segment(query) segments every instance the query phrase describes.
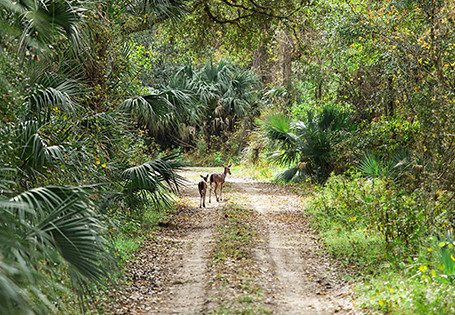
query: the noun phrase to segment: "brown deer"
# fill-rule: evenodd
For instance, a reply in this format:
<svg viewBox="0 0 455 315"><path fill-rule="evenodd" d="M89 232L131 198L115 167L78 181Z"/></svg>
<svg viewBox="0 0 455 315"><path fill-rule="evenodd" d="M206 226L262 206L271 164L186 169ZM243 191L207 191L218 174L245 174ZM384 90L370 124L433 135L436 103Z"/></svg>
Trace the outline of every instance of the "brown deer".
<svg viewBox="0 0 455 315"><path fill-rule="evenodd" d="M210 176L210 184L209 199L209 203L211 203L211 197L212 185L214 182L215 186L214 190L217 202L218 202L223 199L222 198L222 190L225 180L227 174L231 174L230 169L231 165L227 166L223 165L224 171L224 173L215 173L211 175ZM219 198L216 191L218 187L219 185L220 187L220 193Z"/></svg>
<svg viewBox="0 0 455 315"><path fill-rule="evenodd" d="M198 183L198 187L201 198L200 203L200 208L205 207L205 201L208 184L207 179L208 181L209 174L206 175L208 176L203 177L205 176L200 175L203 180L202 180Z"/></svg>

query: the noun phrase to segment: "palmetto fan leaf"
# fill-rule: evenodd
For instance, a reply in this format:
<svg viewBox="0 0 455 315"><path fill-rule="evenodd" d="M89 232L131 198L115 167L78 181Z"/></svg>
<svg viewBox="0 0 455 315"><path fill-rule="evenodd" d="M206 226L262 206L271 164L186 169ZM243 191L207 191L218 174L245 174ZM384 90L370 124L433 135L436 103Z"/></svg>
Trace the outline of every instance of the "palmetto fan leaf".
<svg viewBox="0 0 455 315"><path fill-rule="evenodd" d="M67 200L50 214L42 219L39 223L38 228L43 232L52 235L52 242L66 261L77 270L80 275L91 281L100 282L108 276L109 272L106 268L108 263L112 263L107 250L107 242L101 237L100 230L101 225L94 214L89 212L86 201L74 200Z"/></svg>
<svg viewBox="0 0 455 315"><path fill-rule="evenodd" d="M152 129L161 129L169 120L170 115L173 111L173 105L160 91L149 89L150 93L145 95L127 99L121 105L121 109L134 115L141 124L149 125Z"/></svg>
<svg viewBox="0 0 455 315"><path fill-rule="evenodd" d="M73 100L73 98L81 93L81 87L79 83L66 77L47 72L38 71L32 75L37 77L35 83L37 87L33 93L28 98L28 106L31 113L35 115L46 114L52 109L58 109L58 111L72 113L76 112L78 106Z"/></svg>
<svg viewBox="0 0 455 315"><path fill-rule="evenodd" d="M48 146L46 143L38 133L38 123L35 121L26 121L28 122L21 123L16 127L14 131L16 143L15 144L20 151L18 155L20 163L20 168L27 172L29 176L32 175L34 171L41 171L44 166L51 166L58 160L63 161L65 150L61 145Z"/></svg>
<svg viewBox="0 0 455 315"><path fill-rule="evenodd" d="M314 160L318 159L323 160L329 160L332 147L332 143L331 142L332 138L330 133L324 132L319 131L321 130L308 130L308 132L304 134L304 141L300 141L297 148L307 160Z"/></svg>
<svg viewBox="0 0 455 315"><path fill-rule="evenodd" d="M185 180L175 172L182 167L181 163L171 159L177 156L174 155L169 155L162 159L158 159L133 167L126 169L121 176L127 181L126 188L129 193L133 193L142 190L146 190L152 193L160 189L165 187L170 189L176 193ZM167 187L164 185L165 184L169 185Z"/></svg>
<svg viewBox="0 0 455 315"><path fill-rule="evenodd" d="M266 118L263 124L264 134L270 139L272 143L277 144L280 151L274 154L275 160L284 165L299 162L306 167L304 168L299 167L299 175L296 176L298 170L288 170L289 172L280 177L285 180L290 179L302 178L307 175L319 182L324 182L328 177L333 168L333 146L339 140L336 136L339 131L352 129L352 125L347 114L331 107L326 107L319 115L315 115L311 110L307 112L306 121L296 121L291 123L290 119L282 114L276 114Z"/></svg>
<svg viewBox="0 0 455 315"><path fill-rule="evenodd" d="M176 160L178 154L172 154L137 166L131 167L122 172L122 176L125 181L125 192L129 195L145 191L149 193L155 203L159 204L163 202L167 203L167 192L178 192L180 186L184 185L184 179L175 172L182 167L182 163Z"/></svg>
<svg viewBox="0 0 455 315"><path fill-rule="evenodd" d="M113 270L112 266L113 260L106 242L102 237L103 233L100 222L86 193L82 188L65 186L52 186L33 189L17 195L7 200L0 200L0 220L1 224L0 235L0 254L2 258L0 265L0 311L4 314L19 314L34 313L43 314L52 313L54 308L47 298L55 292L51 289L45 293L40 290L44 283L51 288L59 285L47 276L53 272L52 268L66 263L69 267L74 279L73 283L85 286L95 283L103 282Z"/></svg>
<svg viewBox="0 0 455 315"><path fill-rule="evenodd" d="M173 105L173 114L177 119L181 121L196 122L199 117L199 111L198 113L196 102L194 102L192 94L188 91L168 87L161 91L161 95L167 99L169 103Z"/></svg>
<svg viewBox="0 0 455 315"><path fill-rule="evenodd" d="M273 152L270 156L270 160L275 163L283 165L290 165L299 161L300 161L301 155L299 151L292 147L289 148Z"/></svg>
<svg viewBox="0 0 455 315"><path fill-rule="evenodd" d="M323 108L318 124L319 129L324 130L328 130L337 131L343 129L350 129L353 125L348 114L349 113L339 111L336 107L332 106L327 106Z"/></svg>
<svg viewBox="0 0 455 315"><path fill-rule="evenodd" d="M208 105L213 110L218 104L217 105L219 98L217 88L213 85L208 84L203 81L197 81L197 79L193 85L194 87L194 93L198 98L200 103Z"/></svg>
<svg viewBox="0 0 455 315"><path fill-rule="evenodd" d="M21 2L22 6L21 10L15 13L22 13L24 28L21 39L22 47L30 46L34 47L38 45L44 47L42 44L52 43L54 37L60 34L67 36L75 47L80 47L79 28L79 23L82 19L83 7L78 5L83 5L82 2L62 0L42 1L33 1L30 0Z"/></svg>
<svg viewBox="0 0 455 315"><path fill-rule="evenodd" d="M216 84L228 84L232 76L233 66L231 63L226 60L219 60L218 64L214 64L212 60L210 62L206 63L202 69L197 73L197 77L201 80L207 83Z"/></svg>
<svg viewBox="0 0 455 315"><path fill-rule="evenodd" d="M305 170L305 169L300 168L297 166L298 167L293 167L286 170L282 173L277 176L277 180L287 182L298 182L304 180L307 176L308 175Z"/></svg>
<svg viewBox="0 0 455 315"><path fill-rule="evenodd" d="M252 117L253 113L251 110L257 102L257 94L258 80L252 71L244 70L236 66L227 60L221 60L216 64L211 60L204 65L200 70L196 71L189 66L181 67L176 71L168 86L174 89L188 94L190 98L190 103L175 102L172 98L168 98L176 107L181 118L184 112L183 123L187 125L199 124L199 128L203 130L205 134L218 134L222 131L231 130L237 121L248 116ZM178 121L182 124L182 118ZM185 106L178 106L183 103Z"/></svg>
<svg viewBox="0 0 455 315"><path fill-rule="evenodd" d="M205 111L205 107L201 104L210 99L216 97L213 93L207 97L209 99L199 100L194 91L197 89L196 85L197 85L196 81L188 77L183 70L172 76L167 86L162 91L168 95L169 101L175 105L175 111L174 115L183 122L193 124L199 121L202 115Z"/></svg>
<svg viewBox="0 0 455 315"><path fill-rule="evenodd" d="M275 114L267 117L263 123L263 128L265 132L266 137L273 143L277 143L281 148L291 148L296 146L299 141L299 137L292 133L291 128L291 119L287 116L283 114Z"/></svg>
<svg viewBox="0 0 455 315"><path fill-rule="evenodd" d="M54 186L49 186L45 187L39 187L22 193L10 199L10 202L22 203L35 210L40 216L44 216L50 209L54 209L66 201L70 201L73 199L78 199L82 193L79 189L70 187ZM16 214L21 219L26 220L26 212L19 210Z"/></svg>
<svg viewBox="0 0 455 315"><path fill-rule="evenodd" d="M382 158L378 156L371 152L365 152L360 160L358 168L364 175L370 178L388 178L392 177L397 178L401 175L403 170L407 169L410 165L407 156L404 152L399 152L397 153L389 159Z"/></svg>
<svg viewBox="0 0 455 315"><path fill-rule="evenodd" d="M40 209L33 213L25 212L18 217L24 216L25 221L30 222L31 228L27 233L26 238L31 241L36 241L38 245L50 246L57 250L67 263L75 269L79 275L88 281L101 282L109 273L108 266L112 261L108 250L107 243L101 235L101 225L84 190L78 187L50 186L27 191L14 197L10 201L28 205L31 209ZM48 258L52 258L51 254Z"/></svg>
<svg viewBox="0 0 455 315"><path fill-rule="evenodd" d="M15 202L10 202L3 199L0 202L0 220L1 224L0 235L0 254L2 258L0 262L0 313L5 315L26 314L36 313L37 314L45 314L52 310L53 306L41 289L40 285L43 283L44 277L41 272L38 272L39 258L42 255L36 249L35 242L25 238L26 233L31 230L32 226L27 221L21 220L14 214L19 209L33 213L33 210L26 205ZM35 298L37 303L31 303Z"/></svg>

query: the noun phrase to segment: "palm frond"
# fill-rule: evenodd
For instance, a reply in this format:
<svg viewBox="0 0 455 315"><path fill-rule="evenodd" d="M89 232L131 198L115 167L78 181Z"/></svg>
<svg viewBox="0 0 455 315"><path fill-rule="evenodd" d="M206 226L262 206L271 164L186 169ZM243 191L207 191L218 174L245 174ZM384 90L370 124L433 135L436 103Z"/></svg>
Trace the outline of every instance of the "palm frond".
<svg viewBox="0 0 455 315"><path fill-rule="evenodd" d="M291 119L287 116L278 112L277 114L273 114L267 117L263 123L263 128L265 132L266 137L273 143L278 143L280 147L284 148L288 148L293 147L297 144L299 140L297 136L291 132Z"/></svg>
<svg viewBox="0 0 455 315"><path fill-rule="evenodd" d="M173 105L173 115L179 119L177 120L184 121L182 120L190 121L194 123L198 120L199 116L197 111L195 111L196 107L192 94L188 91L178 89L166 88L161 91L161 95L166 98L169 103Z"/></svg>
<svg viewBox="0 0 455 315"><path fill-rule="evenodd" d="M272 152L272 153L269 158L271 161L277 164L282 165L290 165L299 161L300 161L301 157L301 153L297 150L294 148L287 148L289 149L284 149Z"/></svg>
<svg viewBox="0 0 455 315"><path fill-rule="evenodd" d="M2 199L0 202L0 219L1 223L0 236L0 254L2 258L0 262L0 310L1 314L13 315L16 314L45 314L56 310L47 297L41 290L41 285L44 281L43 273L38 271L39 260L43 258L34 241L27 240L25 237L26 233L31 229L29 222L19 219L11 209L22 209L26 211L32 211L27 205Z"/></svg>
<svg viewBox="0 0 455 315"><path fill-rule="evenodd" d="M46 187L40 187L26 191L10 199L10 201L19 204L23 203L32 209L34 209L38 212L40 216L45 216L49 209L54 209L66 201L76 198L80 198L81 192L80 190L75 188L62 186L48 186ZM15 214L22 220L31 220L26 216L27 212L22 209L16 209L19 211Z"/></svg>
<svg viewBox="0 0 455 315"><path fill-rule="evenodd" d="M202 104L211 105L215 105L215 107L219 98L217 91L217 89L212 85L206 83L202 81L203 82L198 82L194 84L195 88L194 89L194 93L198 96L199 100Z"/></svg>
<svg viewBox="0 0 455 315"><path fill-rule="evenodd" d="M156 128L161 129L164 123L166 123L170 113L172 113L173 106L165 96L164 98L162 93L158 91L150 90L151 93L145 95L132 98L126 100L121 104L120 108L125 111L132 114L136 117L141 124L147 125Z"/></svg>
<svg viewBox="0 0 455 315"><path fill-rule="evenodd" d="M131 194L143 190L147 191L153 195L159 194L163 189L178 193L180 186L184 184L184 179L175 172L182 166L182 163L176 160L177 154L172 154L159 159L153 160L149 162L126 169L122 174L123 179L126 180L125 187L127 193Z"/></svg>
<svg viewBox="0 0 455 315"><path fill-rule="evenodd" d="M305 134L303 139L304 141L299 142L298 150L301 151L303 156L310 160L316 160L325 161L329 162L331 158L330 154L332 153L332 136L330 133L326 132L317 129L315 130L308 130Z"/></svg>
<svg viewBox="0 0 455 315"><path fill-rule="evenodd" d="M42 137L38 134L38 125L36 121L27 121L18 125L14 130L17 148L20 150L18 156L20 163L20 167L30 175L32 175L33 171L41 171L46 166L50 167L58 160L63 161L65 150L61 145L48 146Z"/></svg>
<svg viewBox="0 0 455 315"><path fill-rule="evenodd" d="M52 1L29 1L23 2L23 20L25 24L23 33L21 37L21 45L24 49L27 47L39 47L44 48L46 44L51 44L53 39L57 36L64 35L72 42L73 46L80 46L79 31L79 23L82 19L83 8L79 2L70 2L63 0L54 0Z"/></svg>
<svg viewBox="0 0 455 315"><path fill-rule="evenodd" d="M310 174L306 174L322 184L328 177L333 169L333 157L334 145L340 141L340 132L345 131L350 131L353 126L348 114L329 106L324 109L318 116L311 110L307 111L305 121L298 120L294 121L282 114L278 114L272 115L264 119L262 128L265 136L270 139L272 144L277 146L280 150L272 156L278 163L285 164L290 164L298 162L305 163L310 166L311 170Z"/></svg>
<svg viewBox="0 0 455 315"><path fill-rule="evenodd" d="M0 264L0 311L4 314L13 314L34 312L43 314L56 311L54 307L47 297L53 294L54 290L40 291L43 284L60 288L59 284L46 277L46 273L51 274L56 265L67 264L76 281L83 280L82 286L104 282L114 270L112 257L106 241L101 237L104 233L101 228L101 224L85 191L78 187L54 186L33 189L17 195L7 200L0 200L0 217L2 224L0 231L0 253L2 257ZM50 263L42 264L43 260Z"/></svg>
<svg viewBox="0 0 455 315"><path fill-rule="evenodd" d="M318 123L318 127L322 130L329 130L336 131L344 129L348 129L352 126L352 122L350 121L348 113L345 112L338 109L335 106L331 105L329 106L325 106L319 116Z"/></svg>
<svg viewBox="0 0 455 315"><path fill-rule="evenodd" d="M395 165L397 165L392 160L388 160L382 159L373 153L369 152L365 152L359 164L359 170L363 173L370 178L386 178L391 176Z"/></svg>
<svg viewBox="0 0 455 315"><path fill-rule="evenodd" d="M403 171L410 167L410 164L407 158L407 154L404 152L398 152L393 155L390 159L383 158L367 150L363 155L360 161L358 168L366 177L373 178L397 178L402 175Z"/></svg>
<svg viewBox="0 0 455 315"><path fill-rule="evenodd" d="M27 98L28 102L29 111L35 115L45 116L50 112L76 113L78 106L73 99L81 93L81 87L79 83L71 79L47 72L34 74L39 76L36 82L37 87L35 91Z"/></svg>
<svg viewBox="0 0 455 315"><path fill-rule="evenodd" d="M108 249L106 240L101 235L101 224L97 215L92 211L93 207L84 190L78 187L56 186L49 186L30 190L11 198L10 201L26 205L30 208L39 210L33 213L23 211L19 218L24 216L24 221L30 222L32 227L27 233L26 238L31 241L36 241L40 244L54 248L76 272L88 281L98 283L107 278L110 272L108 267L113 261Z"/></svg>
<svg viewBox="0 0 455 315"><path fill-rule="evenodd" d="M286 183L291 182L300 182L307 178L307 175L304 169L302 169L297 166L298 167L293 167L286 170L282 173L277 176L275 180L286 182Z"/></svg>

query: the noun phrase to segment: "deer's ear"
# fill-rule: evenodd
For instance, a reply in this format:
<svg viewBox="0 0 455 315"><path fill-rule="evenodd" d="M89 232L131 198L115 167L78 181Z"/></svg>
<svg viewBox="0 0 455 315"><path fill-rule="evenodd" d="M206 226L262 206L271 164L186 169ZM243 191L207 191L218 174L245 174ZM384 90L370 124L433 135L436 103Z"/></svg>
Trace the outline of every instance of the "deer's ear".
<svg viewBox="0 0 455 315"><path fill-rule="evenodd" d="M201 178L205 178L201 175L200 176Z"/></svg>
<svg viewBox="0 0 455 315"><path fill-rule="evenodd" d="M232 164L227 167L230 168Z"/></svg>

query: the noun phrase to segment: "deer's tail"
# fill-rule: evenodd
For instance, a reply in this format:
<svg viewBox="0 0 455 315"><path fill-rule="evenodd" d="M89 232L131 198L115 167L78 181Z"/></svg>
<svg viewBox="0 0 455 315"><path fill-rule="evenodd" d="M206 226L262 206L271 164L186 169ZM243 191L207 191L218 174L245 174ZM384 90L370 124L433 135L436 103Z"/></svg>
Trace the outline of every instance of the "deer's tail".
<svg viewBox="0 0 455 315"><path fill-rule="evenodd" d="M211 174L210 177L210 181L209 179L210 183L210 187L214 181L214 174Z"/></svg>
<svg viewBox="0 0 455 315"><path fill-rule="evenodd" d="M202 192L204 189L204 181L203 183L202 181L198 183L198 186L199 192L202 196Z"/></svg>

